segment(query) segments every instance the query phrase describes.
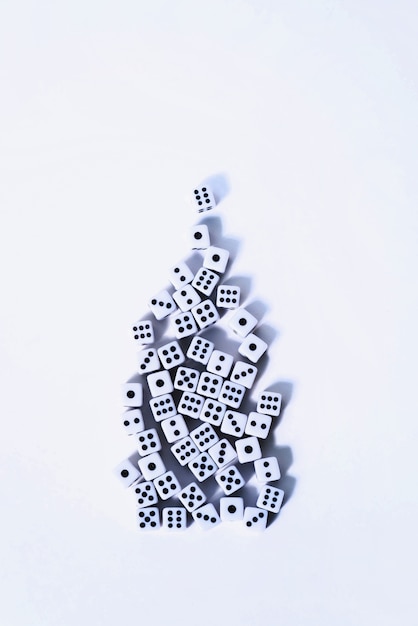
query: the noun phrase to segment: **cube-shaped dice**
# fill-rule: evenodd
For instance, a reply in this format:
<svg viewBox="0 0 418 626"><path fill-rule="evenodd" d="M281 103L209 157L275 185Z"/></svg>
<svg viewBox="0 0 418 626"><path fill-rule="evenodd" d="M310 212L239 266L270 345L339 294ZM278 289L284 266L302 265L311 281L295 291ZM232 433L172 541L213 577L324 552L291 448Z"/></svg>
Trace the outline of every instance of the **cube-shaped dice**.
<svg viewBox="0 0 418 626"><path fill-rule="evenodd" d="M222 522L236 521L240 521L243 519L244 507L244 503L243 498L239 497L220 497L220 515Z"/></svg>
<svg viewBox="0 0 418 626"><path fill-rule="evenodd" d="M226 405L216 400L211 399L207 399L204 403L200 416L200 419L205 422L218 426L222 423L223 418L226 411Z"/></svg>
<svg viewBox="0 0 418 626"><path fill-rule="evenodd" d="M145 480L153 480L159 476L165 473L166 469L161 457L159 453L155 452L142 458L138 461L138 466Z"/></svg>
<svg viewBox="0 0 418 626"><path fill-rule="evenodd" d="M181 466L184 466L199 455L200 451L198 448L189 436L188 436L178 441L171 447L171 451L173 455L177 460Z"/></svg>
<svg viewBox="0 0 418 626"><path fill-rule="evenodd" d="M267 343L257 336L251 332L244 340L239 347L238 351L241 355L245 357L253 363L256 363L266 351L268 347Z"/></svg>
<svg viewBox="0 0 418 626"><path fill-rule="evenodd" d="M221 432L236 437L242 437L244 432L248 417L246 414L230 410L227 410L223 419L221 428Z"/></svg>
<svg viewBox="0 0 418 626"><path fill-rule="evenodd" d="M183 352L178 342L176 341L172 341L160 347L157 351L162 364L165 369L171 369L171 368L181 364L185 361L185 357Z"/></svg>
<svg viewBox="0 0 418 626"><path fill-rule="evenodd" d="M145 426L144 421L141 410L137 408L125 411L122 417L122 421L125 432L129 435L133 435L140 432L144 430Z"/></svg>
<svg viewBox="0 0 418 626"><path fill-rule="evenodd" d="M221 521L219 516L213 504L209 503L192 512L192 515L194 519L203 530L207 530L212 528L218 525Z"/></svg>
<svg viewBox="0 0 418 626"><path fill-rule="evenodd" d="M169 275L169 279L177 291L181 288L192 281L194 277L193 273L185 262L181 262L176 265L170 269Z"/></svg>
<svg viewBox="0 0 418 626"><path fill-rule="evenodd" d="M238 307L240 302L240 287L236 286L228 285L220 285L217 290L216 307L221 308L234 309Z"/></svg>
<svg viewBox="0 0 418 626"><path fill-rule="evenodd" d="M167 507L162 509L162 528L166 530L175 531L179 531L187 529L187 513L185 507Z"/></svg>
<svg viewBox="0 0 418 626"><path fill-rule="evenodd" d="M199 418L204 402L204 398L200 395L196 393L184 392L178 404L178 411L183 415L185 415L195 419Z"/></svg>
<svg viewBox="0 0 418 626"><path fill-rule="evenodd" d="M251 388L257 375L258 371L255 365L249 364L242 361L237 361L234 366L233 370L230 377L231 381L238 383L244 386L248 389Z"/></svg>
<svg viewBox="0 0 418 626"><path fill-rule="evenodd" d="M253 436L264 439L268 436L272 422L272 416L260 414L256 412L250 412L248 418L245 430L245 434Z"/></svg>
<svg viewBox="0 0 418 626"><path fill-rule="evenodd" d="M152 428L143 431L135 436L137 443L138 451L141 457L146 456L154 452L158 452L161 448L161 443L158 435L156 429Z"/></svg>
<svg viewBox="0 0 418 626"><path fill-rule="evenodd" d="M204 267L201 267L197 272L191 284L196 289L201 293L207 297L210 296L219 281L219 276L215 273Z"/></svg>
<svg viewBox="0 0 418 626"><path fill-rule="evenodd" d="M223 382L223 377L207 372L202 372L199 379L197 387L197 393L210 398L216 398L219 396Z"/></svg>
<svg viewBox="0 0 418 626"><path fill-rule="evenodd" d="M201 249L207 249L210 245L210 234L207 225L203 224L199 224L194 226L191 231L191 248L200 250Z"/></svg>
<svg viewBox="0 0 418 626"><path fill-rule="evenodd" d="M141 509L137 510L138 521L138 525L141 530L158 530L160 527L160 520L158 507L150 507Z"/></svg>
<svg viewBox="0 0 418 626"><path fill-rule="evenodd" d="M142 478L141 472L139 470L129 459L126 459L113 469L114 474L118 479L124 487L129 487L136 481Z"/></svg>
<svg viewBox="0 0 418 626"><path fill-rule="evenodd" d="M241 337L246 337L256 326L258 322L257 318L256 318L244 308L240 308L242 309L237 310L233 316L229 320L228 325L235 333Z"/></svg>
<svg viewBox="0 0 418 626"><path fill-rule="evenodd" d="M256 477L258 481L262 483L266 483L271 481L280 480L281 474L277 458L275 457L265 457L254 461L254 465Z"/></svg>
<svg viewBox="0 0 418 626"><path fill-rule="evenodd" d="M185 286L179 290L173 293L173 298L180 309L184 312L190 311L192 307L193 307L201 302L201 297L191 284Z"/></svg>
<svg viewBox="0 0 418 626"><path fill-rule="evenodd" d="M219 441L219 437L211 425L207 424L202 424L190 432L190 436L195 444L199 449L200 453L206 450L217 442Z"/></svg>
<svg viewBox="0 0 418 626"><path fill-rule="evenodd" d="M261 490L258 498L256 504L257 507L261 508L274 513L278 513L281 507L283 501L284 495L284 491L275 487L269 485L265 485Z"/></svg>
<svg viewBox="0 0 418 626"><path fill-rule="evenodd" d="M218 399L222 402L228 406L232 408L239 408L243 399L245 391L245 387L241 385L234 383L230 381L225 381L222 386Z"/></svg>
<svg viewBox="0 0 418 626"><path fill-rule="evenodd" d="M174 388L179 390L186 391L194 392L196 389L198 383L200 372L195 369L181 366L177 369L174 384Z"/></svg>
<svg viewBox="0 0 418 626"><path fill-rule="evenodd" d="M128 407L138 408L142 406L143 398L143 391L142 384L138 382L129 382L122 385L122 396L123 406Z"/></svg>
<svg viewBox="0 0 418 626"><path fill-rule="evenodd" d="M151 395L155 397L171 393L174 389L173 383L170 374L168 370L164 370L147 375L147 381Z"/></svg>
<svg viewBox="0 0 418 626"><path fill-rule="evenodd" d="M173 316L172 321L174 331L176 338L180 339L194 334L199 330L193 316L190 312L184 312Z"/></svg>
<svg viewBox="0 0 418 626"><path fill-rule="evenodd" d="M158 501L157 493L153 484L151 481L143 482L133 485L132 489L136 500L137 508L141 508L145 507L150 506L157 503Z"/></svg>
<svg viewBox="0 0 418 626"><path fill-rule="evenodd" d="M238 457L240 463L245 463L257 460L262 456L260 445L258 439L255 437L246 437L246 438L235 441L235 446L237 451Z"/></svg>
<svg viewBox="0 0 418 626"><path fill-rule="evenodd" d="M140 320L133 325L133 334L135 342L139 345L153 344L154 340L154 332L152 322L149 320Z"/></svg>
<svg viewBox="0 0 418 626"><path fill-rule="evenodd" d="M213 350L207 365L207 371L212 373L217 374L225 378L227 377L230 371L233 364L233 356L225 352L218 350Z"/></svg>
<svg viewBox="0 0 418 626"><path fill-rule="evenodd" d="M195 361L203 364L207 364L214 349L214 343L202 337L194 337L191 342L187 351L187 357Z"/></svg>
<svg viewBox="0 0 418 626"><path fill-rule="evenodd" d="M245 527L252 530L261 531L265 530L267 522L267 511L261 509L256 507L246 507L244 511L244 516L243 520Z"/></svg>
<svg viewBox="0 0 418 626"><path fill-rule="evenodd" d="M215 463L206 451L202 453L190 462L188 464L189 469L200 482L204 481L209 477L213 475L218 469Z"/></svg>
<svg viewBox="0 0 418 626"><path fill-rule="evenodd" d="M192 308L191 311L200 329L206 328L214 323L219 320L219 315L217 311L215 306L211 300L205 300L195 307Z"/></svg>
<svg viewBox="0 0 418 626"><path fill-rule="evenodd" d="M235 450L228 440L222 438L221 440L209 448L208 452L219 468L223 468L233 461L235 461L237 457L237 454Z"/></svg>
<svg viewBox="0 0 418 626"><path fill-rule="evenodd" d="M226 268L229 257L229 252L228 250L213 246L210 246L206 251L204 257L203 266L208 269L220 273L224 273Z"/></svg>
<svg viewBox="0 0 418 626"><path fill-rule="evenodd" d="M160 361L158 357L157 350L153 348L149 348L140 351L137 355L138 367L138 372L141 374L145 374L153 372L161 368Z"/></svg>
<svg viewBox="0 0 418 626"><path fill-rule="evenodd" d="M280 414L281 403L282 397L280 393L273 392L267 391L262 391L259 396L256 409L258 413L267 414L276 417Z"/></svg>
<svg viewBox="0 0 418 626"><path fill-rule="evenodd" d="M160 476L154 480L154 485L159 496L163 501L175 495L180 491L181 487L175 475L172 471L168 471Z"/></svg>
<svg viewBox="0 0 418 626"><path fill-rule="evenodd" d="M228 495L234 493L243 486L244 486L245 482L242 476L236 466L231 466L224 469L216 474L215 479L224 492L224 493Z"/></svg>
<svg viewBox="0 0 418 626"><path fill-rule="evenodd" d="M177 415L177 409L171 394L165 394L158 397L152 398L149 403L152 413L154 417L155 421L159 422L168 418L173 417Z"/></svg>
<svg viewBox="0 0 418 626"><path fill-rule="evenodd" d="M161 427L168 443L172 443L187 436L189 432L188 428L182 415L179 414L174 417L161 421Z"/></svg>
<svg viewBox="0 0 418 626"><path fill-rule="evenodd" d="M184 507L190 512L202 506L206 500L206 496L199 486L194 482L192 482L180 491L177 495Z"/></svg>
<svg viewBox="0 0 418 626"><path fill-rule="evenodd" d="M193 201L195 207L198 211L200 213L214 208L216 204L214 196L210 186L206 183L195 188L192 195Z"/></svg>
<svg viewBox="0 0 418 626"><path fill-rule="evenodd" d="M176 310L176 306L174 301L170 294L167 290L162 290L155 295L149 302L148 305L157 320L160 320L166 317L172 313Z"/></svg>

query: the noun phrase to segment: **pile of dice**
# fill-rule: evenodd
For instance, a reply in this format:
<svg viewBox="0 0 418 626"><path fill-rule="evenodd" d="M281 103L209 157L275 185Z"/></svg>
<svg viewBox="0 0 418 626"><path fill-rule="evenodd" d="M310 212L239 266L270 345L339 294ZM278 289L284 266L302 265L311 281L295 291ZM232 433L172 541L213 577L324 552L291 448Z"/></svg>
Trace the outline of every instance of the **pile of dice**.
<svg viewBox="0 0 418 626"><path fill-rule="evenodd" d="M278 514L285 492L270 483L280 479L279 465L276 456L263 456L260 440L266 440L281 409L281 394L264 389L257 397L256 411L239 412L245 395L253 386L258 373L257 364L269 347L254 331L258 323L256 317L240 305L240 286L220 283L229 261L229 250L211 245L211 233L206 223L194 225L191 235L191 248L201 255L201 267L194 272L183 260L170 270L169 278L174 290L161 290L148 302L153 319L142 319L133 325L133 336L138 348L138 373L123 385L122 394L125 411L122 417L123 428L136 444L136 451L115 468L114 473L131 491L136 502L138 527L142 530L163 529L175 531L187 528L193 519L203 529L211 528L223 522L239 521L245 528L261 530L266 529L269 513ZM213 326L228 310L227 330L239 341L237 360L200 332ZM193 195L197 210L202 213L215 207L215 200L209 186L204 185L195 190ZM250 468L260 486L254 506L248 506L244 492ZM176 339L156 338L167 317ZM219 487L223 496L218 498Z"/></svg>

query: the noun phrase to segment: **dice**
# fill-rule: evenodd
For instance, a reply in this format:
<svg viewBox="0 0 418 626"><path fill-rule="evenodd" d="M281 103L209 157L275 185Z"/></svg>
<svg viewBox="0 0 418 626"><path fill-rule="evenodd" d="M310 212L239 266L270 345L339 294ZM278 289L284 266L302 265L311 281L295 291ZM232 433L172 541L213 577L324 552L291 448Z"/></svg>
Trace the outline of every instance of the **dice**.
<svg viewBox="0 0 418 626"><path fill-rule="evenodd" d="M187 513L185 507L165 507L162 511L162 528L166 530L173 531L179 531L187 529Z"/></svg>
<svg viewBox="0 0 418 626"><path fill-rule="evenodd" d="M233 364L233 356L225 352L218 350L213 350L208 362L207 367L207 371L212 373L217 374L225 378L227 377L230 371Z"/></svg>
<svg viewBox="0 0 418 626"><path fill-rule="evenodd" d="M176 310L176 306L174 301L170 294L167 290L161 290L149 301L148 305L151 311L154 315L157 320L160 320L166 317L172 313Z"/></svg>
<svg viewBox="0 0 418 626"><path fill-rule="evenodd" d="M232 408L239 408L243 399L245 391L245 387L241 385L234 383L230 381L225 381L222 386L218 399L222 402L228 406Z"/></svg>
<svg viewBox="0 0 418 626"><path fill-rule="evenodd" d="M244 515L243 522L246 528L258 531L262 531L265 530L267 522L267 512L257 507L246 507L244 511Z"/></svg>
<svg viewBox="0 0 418 626"><path fill-rule="evenodd" d="M229 320L228 324L231 329L239 336L243 338L247 336L256 326L259 321L250 313L244 308L242 308L237 310L233 316Z"/></svg>
<svg viewBox="0 0 418 626"><path fill-rule="evenodd" d="M209 477L213 475L218 469L215 463L212 459L205 451L187 464L190 470L199 481L200 482L204 481Z"/></svg>
<svg viewBox="0 0 418 626"><path fill-rule="evenodd" d="M184 507L190 512L191 512L200 507L206 502L206 496L199 486L194 482L192 482L180 491L177 495Z"/></svg>
<svg viewBox="0 0 418 626"><path fill-rule="evenodd" d="M248 437L234 441L235 445L238 456L239 462L243 464L249 462L254 461L261 458L262 455L260 445L258 439L255 437Z"/></svg>
<svg viewBox="0 0 418 626"><path fill-rule="evenodd" d="M148 348L140 351L137 355L138 367L138 372L141 374L145 374L153 372L161 368L160 361L156 349L152 348Z"/></svg>
<svg viewBox="0 0 418 626"><path fill-rule="evenodd" d="M217 291L216 306L219 308L234 309L238 307L240 302L240 287L236 286L228 285L219 285Z"/></svg>
<svg viewBox="0 0 418 626"><path fill-rule="evenodd" d="M183 352L178 342L176 341L172 341L160 347L157 351L162 364L165 369L170 369L175 366L180 365L185 361L185 357Z"/></svg>
<svg viewBox="0 0 418 626"><path fill-rule="evenodd" d="M175 266L170 269L169 278L170 282L172 283L176 290L178 290L184 286L192 281L194 277L193 273L185 262L180 262Z"/></svg>
<svg viewBox="0 0 418 626"><path fill-rule="evenodd" d="M200 395L196 393L184 392L182 395L178 404L178 409L181 414L188 416L195 419L199 418L204 402L204 398Z"/></svg>
<svg viewBox="0 0 418 626"><path fill-rule="evenodd" d="M184 312L173 316L172 320L175 336L179 339L195 334L198 330L195 320L190 312Z"/></svg>
<svg viewBox="0 0 418 626"><path fill-rule="evenodd" d="M138 521L138 525L141 530L158 530L160 527L160 523L159 512L158 507L149 507L147 508L140 509L137 511Z"/></svg>
<svg viewBox="0 0 418 626"><path fill-rule="evenodd" d="M141 457L143 457L152 453L161 450L161 443L158 435L156 429L152 428L143 431L136 436L138 451Z"/></svg>
<svg viewBox="0 0 418 626"><path fill-rule="evenodd" d="M197 250L209 248L210 244L210 234L207 225L203 224L199 224L194 226L191 231L191 245L192 249L197 249Z"/></svg>
<svg viewBox="0 0 418 626"><path fill-rule="evenodd" d="M206 450L220 440L216 432L211 425L207 424L202 424L190 432L190 436L195 444L198 448L201 453Z"/></svg>
<svg viewBox="0 0 418 626"><path fill-rule="evenodd" d="M138 433L144 430L145 426L144 421L141 410L138 408L125 411L122 417L122 421L125 432L129 435L133 435Z"/></svg>
<svg viewBox="0 0 418 626"><path fill-rule="evenodd" d="M197 522L201 529L206 530L210 529L218 525L221 521L219 516L213 504L209 503L204 505L195 511L192 512L193 519Z"/></svg>
<svg viewBox="0 0 418 626"><path fill-rule="evenodd" d="M168 443L172 443L187 436L189 432L188 428L182 415L179 414L174 417L166 419L161 422L161 427Z"/></svg>
<svg viewBox="0 0 418 626"><path fill-rule="evenodd" d="M217 311L215 306L211 300L206 300L191 309L191 311L200 329L205 328L215 323L219 319L219 315Z"/></svg>
<svg viewBox="0 0 418 626"><path fill-rule="evenodd" d="M157 494L153 484L150 480L149 482L144 482L133 485L132 489L136 500L137 508L141 508L150 506L158 502Z"/></svg>
<svg viewBox="0 0 418 626"><path fill-rule="evenodd" d="M256 409L258 413L267 414L276 417L280 414L282 395L278 393L267 391L262 391L259 396Z"/></svg>
<svg viewBox="0 0 418 626"><path fill-rule="evenodd" d="M138 408L142 406L143 398L143 391L142 384L138 382L126 382L122 387L122 396L123 406L128 407Z"/></svg>
<svg viewBox="0 0 418 626"><path fill-rule="evenodd" d="M140 320L133 325L133 336L136 343L140 345L151 344L154 342L154 332L152 322L148 320Z"/></svg>
<svg viewBox="0 0 418 626"><path fill-rule="evenodd" d="M238 383L242 385L248 389L251 389L258 372L257 368L254 365L248 364L242 361L237 361L234 366L233 370L230 377L231 381Z"/></svg>
<svg viewBox="0 0 418 626"><path fill-rule="evenodd" d="M226 268L229 257L229 252L228 250L213 246L210 246L206 251L204 257L203 266L208 269L220 273L224 273Z"/></svg>
<svg viewBox="0 0 418 626"><path fill-rule="evenodd" d="M173 293L173 298L180 309L184 312L190 311L192 307L193 307L201 302L201 298L197 291L192 285L188 284L179 290Z"/></svg>
<svg viewBox="0 0 418 626"><path fill-rule="evenodd" d="M272 422L272 416L260 414L256 412L250 412L248 418L245 430L245 434L256 437L264 439L268 436Z"/></svg>
<svg viewBox="0 0 418 626"><path fill-rule="evenodd" d="M198 211L200 213L214 208L216 204L212 190L208 184L205 184L195 188L193 192L193 198L194 204Z"/></svg>
<svg viewBox="0 0 418 626"><path fill-rule="evenodd" d="M169 371L165 370L166 371L160 371L147 375L147 381L151 395L155 397L171 393L174 389L173 383L170 375Z"/></svg>
<svg viewBox="0 0 418 626"><path fill-rule="evenodd" d="M236 437L241 437L243 436L248 417L246 414L230 410L227 410L223 419L221 427L221 432Z"/></svg>
<svg viewBox="0 0 418 626"><path fill-rule="evenodd" d="M199 363L207 364L214 349L214 343L201 337L194 337L191 342L187 351L187 357Z"/></svg>
<svg viewBox="0 0 418 626"><path fill-rule="evenodd" d="M265 457L254 461L254 467L257 480L262 483L266 483L271 481L280 480L281 474L277 458L275 457Z"/></svg>
<svg viewBox="0 0 418 626"><path fill-rule="evenodd" d="M216 398L219 396L223 382L223 377L207 372L202 372L199 379L197 387L197 392L203 396L211 398Z"/></svg>
<svg viewBox="0 0 418 626"><path fill-rule="evenodd" d="M220 497L220 517L222 522L242 521L243 518L244 508L244 503L243 498L239 497Z"/></svg>
<svg viewBox="0 0 418 626"><path fill-rule="evenodd" d="M159 476L165 473L166 469L161 457L159 453L155 452L148 455L142 458L138 462L138 467L144 478L147 481L153 480Z"/></svg>
<svg viewBox="0 0 418 626"><path fill-rule="evenodd" d="M274 513L278 513L281 507L283 501L284 495L284 491L275 487L269 485L265 485L261 490L258 498L256 504L257 507L261 508Z"/></svg>
<svg viewBox="0 0 418 626"><path fill-rule="evenodd" d="M200 372L195 369L181 366L177 369L174 384L174 388L180 390L193 392L197 390L196 389L199 379Z"/></svg>
<svg viewBox="0 0 418 626"><path fill-rule="evenodd" d="M219 281L219 276L215 273L211 271L204 267L201 267L197 272L192 282L192 286L197 290L206 296L210 296Z"/></svg>
<svg viewBox="0 0 418 626"><path fill-rule="evenodd" d="M170 417L173 417L177 415L177 409L171 394L165 394L151 399L149 403L155 421L160 422Z"/></svg>
<svg viewBox="0 0 418 626"><path fill-rule="evenodd" d="M219 468L223 468L233 461L235 461L237 457L237 453L227 439L222 439L214 445L208 448L208 453L215 462Z"/></svg>
<svg viewBox="0 0 418 626"><path fill-rule="evenodd" d="M168 471L158 477L154 481L154 485L157 492L159 496L163 501L175 495L180 491L181 487L175 475L172 471Z"/></svg>
<svg viewBox="0 0 418 626"><path fill-rule="evenodd" d="M253 363L256 363L266 351L268 347L267 343L251 332L244 340L239 347L238 351L241 355L245 357Z"/></svg>
<svg viewBox="0 0 418 626"><path fill-rule="evenodd" d="M171 451L174 456L180 464L182 466L184 466L199 455L200 451L190 437L187 436L182 439L178 441L171 447Z"/></svg>
<svg viewBox="0 0 418 626"><path fill-rule="evenodd" d="M227 495L232 494L242 487L245 483L243 478L236 466L231 466L224 469L216 474L215 479L223 491Z"/></svg>
<svg viewBox="0 0 418 626"><path fill-rule="evenodd" d="M126 459L116 466L113 471L115 475L124 487L129 487L135 482L142 478L141 471L128 459Z"/></svg>
<svg viewBox="0 0 418 626"><path fill-rule="evenodd" d="M218 426L221 424L226 410L226 407L227 406L216 400L208 399L204 402L200 416L200 419L205 422Z"/></svg>

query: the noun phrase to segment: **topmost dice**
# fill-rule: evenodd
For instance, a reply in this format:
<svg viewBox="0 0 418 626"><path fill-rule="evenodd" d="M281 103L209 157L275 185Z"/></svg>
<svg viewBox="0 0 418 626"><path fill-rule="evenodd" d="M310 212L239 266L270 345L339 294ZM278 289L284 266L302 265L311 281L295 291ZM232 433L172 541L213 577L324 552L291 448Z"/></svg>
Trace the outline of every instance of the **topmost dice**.
<svg viewBox="0 0 418 626"><path fill-rule="evenodd" d="M190 269L185 262L180 262L175 266L171 268L169 278L170 282L172 283L176 290L179 290L183 286L189 283L194 279L194 275Z"/></svg>
<svg viewBox="0 0 418 626"><path fill-rule="evenodd" d="M172 313L176 310L176 306L171 296L167 290L162 290L153 297L149 302L149 307L158 321L166 317Z"/></svg>
<svg viewBox="0 0 418 626"><path fill-rule="evenodd" d="M212 192L209 186L207 184L194 188L193 195L194 202L198 212L203 212L212 209L216 205L214 197Z"/></svg>

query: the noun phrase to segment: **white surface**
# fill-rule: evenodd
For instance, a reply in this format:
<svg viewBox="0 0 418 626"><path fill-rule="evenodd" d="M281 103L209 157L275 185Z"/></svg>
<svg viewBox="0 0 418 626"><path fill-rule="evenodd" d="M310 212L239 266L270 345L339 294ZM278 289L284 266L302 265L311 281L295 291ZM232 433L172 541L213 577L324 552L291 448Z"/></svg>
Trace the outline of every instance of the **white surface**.
<svg viewBox="0 0 418 626"><path fill-rule="evenodd" d="M45 3L4 1L0 6L1 268L1 500L2 507L0 620L5 626L112 625L136 622L240 625L313 624L346 626L416 624L417 432L416 356L417 352L417 6L413 1L313 2L230 1L74 2ZM166 287L169 268L188 254L189 231L197 216L183 199L195 184L214 174L230 188L217 210L224 234L238 250L231 275L251 278L250 299L266 303L265 322L274 336L263 381L288 381L292 386L291 399L276 434L283 458L294 457L287 474L297 483L277 523L261 536L241 534L221 526L206 534L195 529L180 536L138 535L133 527L132 504L111 471L132 449L120 425L119 386L135 371L136 359L129 326L146 311L145 303L155 290Z"/></svg>

